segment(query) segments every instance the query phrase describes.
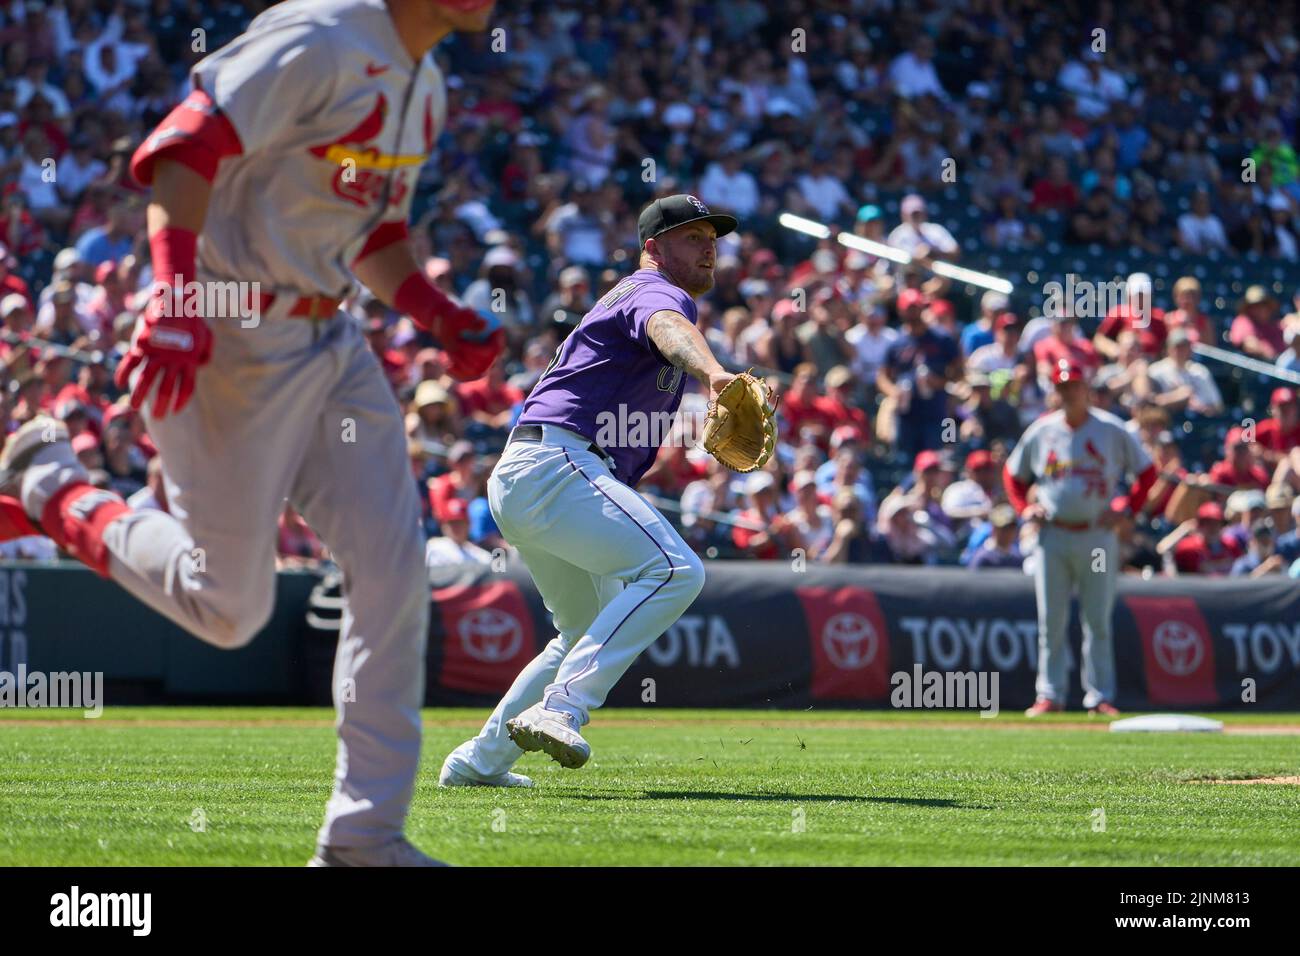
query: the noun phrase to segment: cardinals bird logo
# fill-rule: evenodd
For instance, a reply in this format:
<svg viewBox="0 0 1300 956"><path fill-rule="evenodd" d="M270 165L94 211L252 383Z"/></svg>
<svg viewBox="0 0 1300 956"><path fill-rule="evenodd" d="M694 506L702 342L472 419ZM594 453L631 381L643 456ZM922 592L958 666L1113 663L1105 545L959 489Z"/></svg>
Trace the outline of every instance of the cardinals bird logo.
<svg viewBox="0 0 1300 956"><path fill-rule="evenodd" d="M1045 476L1049 478L1054 478L1064 470L1065 466L1061 463L1055 450L1050 451L1045 463Z"/></svg>
<svg viewBox="0 0 1300 956"><path fill-rule="evenodd" d="M384 153L372 142L381 135L388 112L388 102L381 92L372 110L355 128L332 142L309 148L309 153L338 166L331 185L337 195L359 206L370 206L381 196L388 171L405 167L422 165L428 157L424 154L398 155ZM388 201L390 206L400 203L408 188L404 176L397 176ZM427 143L431 138L432 119L426 110L425 137Z"/></svg>

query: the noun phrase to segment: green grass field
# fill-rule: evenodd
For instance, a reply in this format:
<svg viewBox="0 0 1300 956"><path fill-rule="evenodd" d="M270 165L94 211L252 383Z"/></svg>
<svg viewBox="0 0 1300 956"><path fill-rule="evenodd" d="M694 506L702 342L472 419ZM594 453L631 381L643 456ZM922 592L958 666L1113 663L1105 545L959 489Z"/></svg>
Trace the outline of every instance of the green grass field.
<svg viewBox="0 0 1300 956"><path fill-rule="evenodd" d="M1202 780L1300 775L1300 715L1222 715L1233 734L1123 735L1107 733L1078 714L1032 724L1010 715L987 721L966 713L607 710L588 729L595 756L584 769L567 772L540 755L527 755L518 768L537 780L536 790L438 790L435 776L445 752L475 731L486 710L427 710L422 772L408 830L418 846L458 865L953 865L1294 865L1300 863L1300 787L1293 785L1221 785ZM302 865L310 854L330 784L334 754L332 712L317 709L113 708L99 721L53 711L0 711L0 865Z"/></svg>

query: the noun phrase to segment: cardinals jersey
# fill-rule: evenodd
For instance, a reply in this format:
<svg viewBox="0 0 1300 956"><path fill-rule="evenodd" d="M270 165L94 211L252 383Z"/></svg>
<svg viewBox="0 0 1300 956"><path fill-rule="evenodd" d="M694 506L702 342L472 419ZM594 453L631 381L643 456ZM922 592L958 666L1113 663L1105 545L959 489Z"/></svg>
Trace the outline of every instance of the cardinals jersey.
<svg viewBox="0 0 1300 956"><path fill-rule="evenodd" d="M406 224L418 175L446 121L445 81L430 55L415 63L403 45L383 0L288 0L255 17L244 35L197 63L191 74L192 84L209 95L237 132L243 151L223 161L218 169L197 256L201 270L222 280L261 281L264 291L343 296L354 284L349 268L373 231L383 223Z"/></svg>
<svg viewBox="0 0 1300 956"><path fill-rule="evenodd" d="M1070 428L1060 410L1042 416L1029 426L1008 458L1007 468L1017 479L1037 486L1037 501L1043 506L1049 519L1073 524L1093 523L1109 508L1112 498L1123 491L1121 484L1127 476L1138 476L1151 464L1150 458L1135 437L1127 432L1119 418L1098 409L1090 409L1088 418L1078 429Z"/></svg>

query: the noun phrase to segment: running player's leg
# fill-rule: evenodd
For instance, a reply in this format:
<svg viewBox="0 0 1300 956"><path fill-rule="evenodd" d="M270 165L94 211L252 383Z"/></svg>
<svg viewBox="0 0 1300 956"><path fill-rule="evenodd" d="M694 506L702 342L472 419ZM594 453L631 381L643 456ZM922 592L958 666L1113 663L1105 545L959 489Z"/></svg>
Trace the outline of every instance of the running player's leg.
<svg viewBox="0 0 1300 956"><path fill-rule="evenodd" d="M457 748L447 760L463 772L465 764L479 778L492 778L508 772L524 753L509 737L505 723L541 700L545 689L555 678L561 664L577 640L587 631L603 606L621 591L622 585L616 580L598 578L537 546L512 542L526 565L552 618L557 634L520 672L476 737Z"/></svg>
<svg viewBox="0 0 1300 956"><path fill-rule="evenodd" d="M1097 530L1088 533L1085 573L1079 575L1079 597L1083 634L1081 671L1085 708L1091 708L1103 701L1113 703L1118 689L1114 656L1112 616L1115 602L1118 568L1114 565L1120 558L1116 535L1111 531Z"/></svg>
<svg viewBox="0 0 1300 956"><path fill-rule="evenodd" d="M1045 525L1041 530L1039 538L1039 558L1034 575L1039 631L1038 654L1038 673L1035 687L1037 696L1061 705L1065 704L1067 675L1066 634L1069 617L1071 590L1071 576L1069 564L1069 542L1061 539L1068 533Z"/></svg>
<svg viewBox="0 0 1300 956"><path fill-rule="evenodd" d="M311 336L306 323L280 320L245 329L232 321L213 321L214 348L211 362L199 372L194 396L182 411L154 420L144 408L149 433L162 454L169 511L130 511L117 495L84 486L85 475L62 441L41 450L26 469L22 483L24 504L66 546L75 547L81 559L116 581L143 602L208 643L228 649L243 646L263 627L273 608L275 525L305 443L304 428L323 392L318 380L329 371L305 347Z"/></svg>
<svg viewBox="0 0 1300 956"><path fill-rule="evenodd" d="M383 372L353 323L341 317L327 328L328 344L335 354L334 386L318 407L309 444L290 498L295 506L327 545L343 573L346 603L335 662L333 686L339 736L335 783L318 842L332 848L377 846L401 835L412 795L419 759L426 642L431 591L424 563L424 542L416 484L409 470L402 416Z"/></svg>

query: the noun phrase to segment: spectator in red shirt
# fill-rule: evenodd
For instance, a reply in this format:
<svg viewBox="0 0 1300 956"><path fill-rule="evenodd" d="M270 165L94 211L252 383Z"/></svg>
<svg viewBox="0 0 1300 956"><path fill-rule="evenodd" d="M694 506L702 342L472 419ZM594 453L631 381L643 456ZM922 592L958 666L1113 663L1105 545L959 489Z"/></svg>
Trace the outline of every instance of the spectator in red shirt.
<svg viewBox="0 0 1300 956"><path fill-rule="evenodd" d="M101 434L103 419L111 404L107 392L111 379L107 367L101 363L85 363L78 368L76 381L63 386L57 395L55 401L56 409L67 403L74 403L84 408L88 417L88 428L97 436Z"/></svg>
<svg viewBox="0 0 1300 956"><path fill-rule="evenodd" d="M1185 522L1160 543L1157 550L1167 556L1172 548L1172 564L1177 574L1227 575L1240 552L1235 545L1223 538L1224 520L1222 507L1214 502L1207 502L1198 509L1196 517Z"/></svg>
<svg viewBox="0 0 1300 956"><path fill-rule="evenodd" d="M708 465L706 461L688 459L685 446L679 441L668 441L661 446L655 461L642 477L640 487L653 491L678 500L688 484L708 476Z"/></svg>
<svg viewBox="0 0 1300 956"><path fill-rule="evenodd" d="M505 429L510 423L515 405L523 402L525 395L519 388L508 384L504 370L504 361L498 359L489 369L484 377L455 386L455 393L460 403L462 415L488 429L497 430Z"/></svg>
<svg viewBox="0 0 1300 956"><path fill-rule="evenodd" d="M822 416L831 431L847 425L855 428L862 434L868 434L870 430L870 421L866 413L859 407L852 393L853 375L847 366L839 365L830 369L824 380L827 395L814 399L814 407Z"/></svg>
<svg viewBox="0 0 1300 956"><path fill-rule="evenodd" d="M28 286L25 280L11 271L16 266L16 261L10 255L8 248L4 243L0 241L0 302L12 294L21 295L27 302L28 308L34 310L34 303Z"/></svg>
<svg viewBox="0 0 1300 956"><path fill-rule="evenodd" d="M1093 339L1093 343L1100 354L1112 359L1119 354L1118 336L1122 331L1131 330L1137 334L1144 353L1150 357L1159 357L1163 354L1168 330L1163 309L1154 307L1152 299L1152 286L1150 277L1144 273L1135 273L1129 276L1126 287L1126 301L1112 308L1099 327Z"/></svg>
<svg viewBox="0 0 1300 956"><path fill-rule="evenodd" d="M1173 288L1173 299L1176 309L1165 314L1165 322L1168 332L1180 327L1186 332L1190 341L1211 344L1215 343L1214 329L1210 319L1200 308L1202 290L1198 279L1193 276L1184 276L1177 280Z"/></svg>
<svg viewBox="0 0 1300 956"><path fill-rule="evenodd" d="M1257 423L1256 438L1260 448L1260 455L1268 465L1275 465L1292 450L1300 446L1300 406L1293 388L1279 387L1272 392L1270 406L1273 416Z"/></svg>
<svg viewBox="0 0 1300 956"><path fill-rule="evenodd" d="M803 362L794 369L792 385L782 397L780 415L777 420L785 429L784 439L792 444L803 444L805 434L822 447L826 447L829 434L833 429L819 404L820 397L817 386L817 368L812 362Z"/></svg>
<svg viewBox="0 0 1300 956"><path fill-rule="evenodd" d="M1049 162L1047 175L1038 179L1032 186L1031 210L1037 213L1054 210L1067 214L1079 204L1080 198L1078 189L1070 178L1068 164L1064 157L1054 156Z"/></svg>
<svg viewBox="0 0 1300 956"><path fill-rule="evenodd" d="M95 271L96 288L86 304L84 311L94 328L98 329L102 341L111 341L113 323L117 316L128 309L126 299L129 291L121 279L118 263L111 260L100 264Z"/></svg>
<svg viewBox="0 0 1300 956"><path fill-rule="evenodd" d="M790 520L780 512L775 479L770 472L760 471L751 475L744 484L750 506L735 516L749 524L767 528L761 531L739 526L732 527L732 542L749 557L768 560L789 556L794 549L801 546L799 537Z"/></svg>
<svg viewBox="0 0 1300 956"><path fill-rule="evenodd" d="M146 430L144 421L140 412L132 408L129 403L129 396L123 395L105 410L102 421L101 438L105 434L108 428L117 421L126 429L133 449L133 457L144 463L156 456L157 450Z"/></svg>
<svg viewBox="0 0 1300 956"><path fill-rule="evenodd" d="M366 320L365 329L368 343L372 351L380 362L386 377L396 391L405 375L407 367L406 359L398 349L390 348L389 331L383 317L373 314ZM366 307L368 312L382 310L384 306L376 301Z"/></svg>
<svg viewBox="0 0 1300 956"><path fill-rule="evenodd" d="M1085 377L1090 380L1101 365L1101 359L1090 341L1078 334L1077 325L1073 317L1067 314L1053 317L1051 332L1034 344L1033 351L1039 378L1045 389L1051 372L1062 359L1083 368Z"/></svg>
<svg viewBox="0 0 1300 956"><path fill-rule="evenodd" d="M1150 449L1154 463L1160 475L1168 475L1180 480L1188 478L1188 470L1183 464L1180 451L1172 432L1165 430L1158 434ZM1158 478L1143 506L1142 513L1157 517L1163 515L1178 485L1173 481L1168 481Z"/></svg>
<svg viewBox="0 0 1300 956"><path fill-rule="evenodd" d="M1286 347L1282 326L1277 320L1277 304L1262 285L1253 285L1247 289L1240 306L1240 312L1232 322L1229 333L1231 343L1248 354L1264 361L1273 362Z"/></svg>
<svg viewBox="0 0 1300 956"><path fill-rule="evenodd" d="M459 498L469 501L480 495L482 484L478 458L473 445L467 441L457 441L448 452L449 471L428 481L429 499L434 515L441 513L447 501L453 498Z"/></svg>
<svg viewBox="0 0 1300 956"><path fill-rule="evenodd" d="M1225 440L1225 459L1217 462L1210 469L1209 478L1212 483L1227 485L1236 488L1256 488L1263 490L1268 486L1270 479L1269 471L1256 461L1251 447L1259 443L1248 441L1241 426L1230 429Z"/></svg>

